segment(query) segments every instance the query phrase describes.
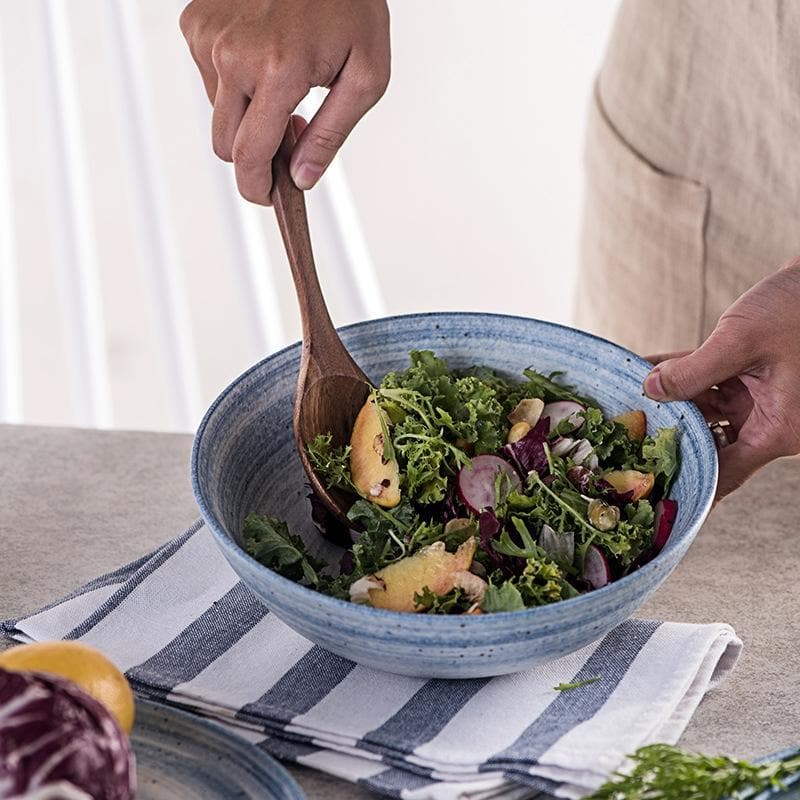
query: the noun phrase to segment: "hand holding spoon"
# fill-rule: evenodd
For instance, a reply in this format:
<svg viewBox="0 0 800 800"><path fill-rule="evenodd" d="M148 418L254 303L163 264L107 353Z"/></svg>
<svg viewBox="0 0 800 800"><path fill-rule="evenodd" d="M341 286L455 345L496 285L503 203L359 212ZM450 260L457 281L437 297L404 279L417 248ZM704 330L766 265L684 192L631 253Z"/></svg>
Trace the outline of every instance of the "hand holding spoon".
<svg viewBox="0 0 800 800"><path fill-rule="evenodd" d="M308 456L306 445L318 435L331 433L334 446L349 443L356 419L370 394L371 383L346 349L332 323L318 280L311 245L303 192L296 187L290 175L289 165L296 138L291 119L279 149L273 161L273 185L271 197L291 269L301 314L303 343L294 410L294 433L301 461L313 490L322 503L341 521L349 525L346 514L353 498L343 491L327 489L316 474Z"/></svg>

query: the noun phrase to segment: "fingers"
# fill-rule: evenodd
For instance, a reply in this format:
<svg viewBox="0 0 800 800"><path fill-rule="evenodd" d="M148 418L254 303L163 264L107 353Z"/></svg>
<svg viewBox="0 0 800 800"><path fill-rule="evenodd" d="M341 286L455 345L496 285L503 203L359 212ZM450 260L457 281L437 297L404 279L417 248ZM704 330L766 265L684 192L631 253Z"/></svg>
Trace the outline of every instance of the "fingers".
<svg viewBox="0 0 800 800"><path fill-rule="evenodd" d="M194 62L197 64L209 102L213 105L215 101L218 80L216 71L211 67L204 66L196 57Z"/></svg>
<svg viewBox="0 0 800 800"><path fill-rule="evenodd" d="M301 116L296 114L291 117L295 135L295 139L298 140L309 123Z"/></svg>
<svg viewBox="0 0 800 800"><path fill-rule="evenodd" d="M348 60L317 113L310 122L297 143L290 165L292 177L298 188L305 190L314 186L325 171L356 124L383 95L389 80L388 63L385 70L365 66L361 67L355 62Z"/></svg>
<svg viewBox="0 0 800 800"><path fill-rule="evenodd" d="M778 456L770 451L760 447L756 447L740 439L736 442L719 450L719 479L716 496L718 501L738 488L759 469Z"/></svg>
<svg viewBox="0 0 800 800"><path fill-rule="evenodd" d="M645 360L654 365L656 365L664 361L685 356L692 352L691 350L683 350L681 351L675 351L667 353L652 354L650 355L644 356Z"/></svg>
<svg viewBox="0 0 800 800"><path fill-rule="evenodd" d="M236 179L240 194L249 201L263 205L269 205L272 182L271 161L280 144L290 116L290 112L302 99L303 91L296 91L293 95L285 85L275 90L270 86L265 85L258 88L243 116L233 142L231 154L235 169Z"/></svg>
<svg viewBox="0 0 800 800"><path fill-rule="evenodd" d="M294 2L280 3L255 3L250 0L192 0L181 14L180 25L214 108L212 136L213 149L222 160L233 161L240 193L251 202L268 205L272 183L270 163L281 142L289 117L312 85L330 86L329 94L311 124L302 132L291 168L294 180L302 190L316 183L356 123L382 95L388 83L390 67L389 16L384 0L339 0L335 3Z"/></svg>
<svg viewBox="0 0 800 800"><path fill-rule="evenodd" d="M218 84L217 93L215 98L212 119L212 144L215 154L221 159L228 162L233 161L233 148L236 136L249 103L249 99L243 92L220 81Z"/></svg>
<svg viewBox="0 0 800 800"><path fill-rule="evenodd" d="M179 22L180 29L186 41L193 59L201 75L205 90L210 102L214 104L217 88L217 73L213 63L211 52L212 39L202 33L197 24L194 14L194 4L190 3L181 14Z"/></svg>
<svg viewBox="0 0 800 800"><path fill-rule="evenodd" d="M651 399L664 400L691 399L712 386L720 384L726 380L746 372L754 366L753 356L746 342L738 341L718 327L699 348L692 352L665 360L657 364L644 381L644 391Z"/></svg>

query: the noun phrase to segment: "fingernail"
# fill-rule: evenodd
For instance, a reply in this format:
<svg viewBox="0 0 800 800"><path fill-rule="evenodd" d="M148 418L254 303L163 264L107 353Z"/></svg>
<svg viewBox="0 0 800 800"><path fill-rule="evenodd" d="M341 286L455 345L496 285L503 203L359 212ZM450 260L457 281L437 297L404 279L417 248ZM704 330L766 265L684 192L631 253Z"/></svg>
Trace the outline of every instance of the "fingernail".
<svg viewBox="0 0 800 800"><path fill-rule="evenodd" d="M644 391L646 395L652 399L659 400L664 399L666 395L662 383L659 371L654 370L649 373L644 382Z"/></svg>
<svg viewBox="0 0 800 800"><path fill-rule="evenodd" d="M321 175L321 171L317 168L308 164L300 164L294 170L292 176L294 182L297 187L302 190L306 190L312 188L316 183Z"/></svg>

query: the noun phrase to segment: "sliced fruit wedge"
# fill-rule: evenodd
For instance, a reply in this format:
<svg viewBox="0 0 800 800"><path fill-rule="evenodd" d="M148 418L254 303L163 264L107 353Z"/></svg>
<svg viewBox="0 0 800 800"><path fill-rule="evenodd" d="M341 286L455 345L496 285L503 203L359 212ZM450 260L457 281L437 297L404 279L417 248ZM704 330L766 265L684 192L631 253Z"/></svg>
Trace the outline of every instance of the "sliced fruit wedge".
<svg viewBox="0 0 800 800"><path fill-rule="evenodd" d="M646 435L647 425L645 412L641 410L635 410L622 413L611 420L622 424L626 429L629 437L633 440L638 441L642 441Z"/></svg>
<svg viewBox="0 0 800 800"><path fill-rule="evenodd" d="M617 492L621 495L631 492L630 502L634 502L648 497L652 490L655 482L655 477L653 473L643 473L636 470L619 470L606 473L602 476L604 480L611 484Z"/></svg>
<svg viewBox="0 0 800 800"><path fill-rule="evenodd" d="M460 573L469 571L477 546L476 538L470 538L459 546L455 553L447 553L444 542L439 541L376 572L374 576L383 585L367 589L369 600L373 607L399 611L412 612L420 610L414 602L414 594L421 594L425 587L435 594L444 595L453 589L460 578Z"/></svg>
<svg viewBox="0 0 800 800"><path fill-rule="evenodd" d="M360 495L369 501L383 507L389 508L397 506L400 502L399 469L396 459L384 459L385 436L388 429L388 422L384 413L375 402L374 398L370 398L361 409L356 419L351 436L350 472L353 483Z"/></svg>

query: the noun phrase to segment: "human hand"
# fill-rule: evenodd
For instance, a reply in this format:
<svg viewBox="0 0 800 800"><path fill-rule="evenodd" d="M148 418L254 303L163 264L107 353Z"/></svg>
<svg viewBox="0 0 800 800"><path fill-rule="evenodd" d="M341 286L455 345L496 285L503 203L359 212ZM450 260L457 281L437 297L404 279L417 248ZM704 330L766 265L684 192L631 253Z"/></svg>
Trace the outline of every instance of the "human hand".
<svg viewBox="0 0 800 800"><path fill-rule="evenodd" d="M331 89L319 110L299 137L290 164L293 180L300 189L309 189L317 182L357 122L380 99L388 83L390 71L389 17L385 0L192 0L181 13L180 24L213 106L212 141L215 153L223 160L233 162L240 194L252 202L268 205L272 182L271 161L279 146L291 113L313 86L325 86Z"/></svg>
<svg viewBox="0 0 800 800"><path fill-rule="evenodd" d="M719 449L720 475L716 499L720 499L738 487L763 465L776 458L800 453L800 264L799 257L761 281L739 298L722 316L713 332L697 350L651 356L647 359L657 364L644 381L645 393L654 400L690 399L696 401L708 422L727 421L728 445Z"/></svg>

